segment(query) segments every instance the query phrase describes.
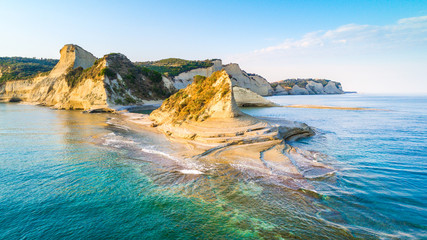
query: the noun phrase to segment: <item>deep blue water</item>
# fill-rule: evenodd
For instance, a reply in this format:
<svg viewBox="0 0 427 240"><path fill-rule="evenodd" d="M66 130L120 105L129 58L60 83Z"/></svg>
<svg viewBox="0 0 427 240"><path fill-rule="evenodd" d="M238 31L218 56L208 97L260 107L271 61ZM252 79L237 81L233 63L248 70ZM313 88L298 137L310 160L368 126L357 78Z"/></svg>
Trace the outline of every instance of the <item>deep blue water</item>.
<svg viewBox="0 0 427 240"><path fill-rule="evenodd" d="M111 123L115 116L106 114L84 114L74 111L58 111L43 107L15 104L0 104L0 239L86 239L90 238L129 239L290 239L329 239L376 238L427 239L427 96L387 96L348 94L328 96L291 96L269 97L273 101L282 104L310 104L383 109L387 111L356 111L285 108L245 108L245 112L255 116L282 118L304 122L316 128L317 136L291 143L306 150L316 150L328 155L323 162L337 169L335 176L310 181L319 194L289 189L274 182L231 169L222 165L204 171L202 175L183 174L178 170L189 167L176 164L168 155L175 147L162 136L152 133L140 133Z"/></svg>

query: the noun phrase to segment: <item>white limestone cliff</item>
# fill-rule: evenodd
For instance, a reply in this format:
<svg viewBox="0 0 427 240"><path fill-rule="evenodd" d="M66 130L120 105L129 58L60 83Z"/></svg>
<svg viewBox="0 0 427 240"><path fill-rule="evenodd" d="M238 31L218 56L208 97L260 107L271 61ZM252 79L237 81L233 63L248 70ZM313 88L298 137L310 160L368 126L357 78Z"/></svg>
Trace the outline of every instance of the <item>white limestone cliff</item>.
<svg viewBox="0 0 427 240"><path fill-rule="evenodd" d="M175 77L174 77L169 81L172 81L176 89L182 89L186 87L191 83L192 83L194 76L198 75L207 77L211 75L212 75L212 73L220 70L223 68L221 60L213 60L213 66L206 68L199 68L195 69L185 72L181 73Z"/></svg>
<svg viewBox="0 0 427 240"><path fill-rule="evenodd" d="M293 95L308 95L309 93L307 89L299 87L298 85L294 85L290 91L290 94Z"/></svg>
<svg viewBox="0 0 427 240"><path fill-rule="evenodd" d="M199 68L184 72L175 77L169 79L173 82L175 89L182 89L188 86L193 80L194 76L198 75L206 77L210 76L213 72L218 71L223 69L230 75L232 82L233 86L236 86L249 89L254 92L262 96L267 96L272 95L273 89L270 85L267 80L260 76L255 74L249 74L244 71L240 69L239 65L234 63L225 65L222 65L222 60L213 60L213 66L206 68Z"/></svg>
<svg viewBox="0 0 427 240"><path fill-rule="evenodd" d="M233 88L234 97L236 102L239 107L271 107L280 106L268 100L256 93L248 89L243 88L235 86Z"/></svg>
<svg viewBox="0 0 427 240"><path fill-rule="evenodd" d="M312 95L335 94L343 94L344 92L340 83L338 82L323 79L305 80L306 79L296 80L292 79L290 80L286 80L272 83L273 89L273 95ZM291 88L286 86L293 86ZM289 81L291 82L284 82Z"/></svg>
<svg viewBox="0 0 427 240"><path fill-rule="evenodd" d="M322 84L317 82L311 81L309 81L306 86L307 91L312 95L317 94L325 94L325 92Z"/></svg>
<svg viewBox="0 0 427 240"><path fill-rule="evenodd" d="M330 94L340 94L344 93L344 92L341 87L341 86L340 84L338 88L335 83L336 82L330 81L324 88L325 93Z"/></svg>
<svg viewBox="0 0 427 240"><path fill-rule="evenodd" d="M76 69L77 67L81 67L84 69L91 67L97 58L82 48L76 45L68 44L63 47L60 51L61 58L57 65L53 68L49 75L51 77L58 77L64 74L67 70L72 69Z"/></svg>

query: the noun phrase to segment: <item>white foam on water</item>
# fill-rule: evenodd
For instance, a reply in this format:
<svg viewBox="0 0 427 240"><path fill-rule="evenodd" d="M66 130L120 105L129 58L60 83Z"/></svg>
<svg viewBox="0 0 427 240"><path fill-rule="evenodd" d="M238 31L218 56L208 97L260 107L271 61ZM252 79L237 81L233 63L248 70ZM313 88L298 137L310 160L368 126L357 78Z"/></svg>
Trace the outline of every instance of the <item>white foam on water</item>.
<svg viewBox="0 0 427 240"><path fill-rule="evenodd" d="M181 170L177 170L180 172L184 174L192 174L197 175L204 174L204 173L198 170L190 169L185 169Z"/></svg>
<svg viewBox="0 0 427 240"><path fill-rule="evenodd" d="M202 169L200 168L205 169L204 168L190 159L186 159L183 161L184 159L181 159L167 153L154 149L152 149L156 146L151 146L147 148L142 148L141 151L146 153L159 155L170 159L174 161L180 165L182 167L188 168L186 169L178 170L178 172L185 174L192 174L196 175L205 174L202 171L194 169L195 168Z"/></svg>
<svg viewBox="0 0 427 240"><path fill-rule="evenodd" d="M154 149L146 148L141 148L141 151L147 153L160 155L168 158L174 160L178 160L178 159L171 155L164 152L159 151Z"/></svg>
<svg viewBox="0 0 427 240"><path fill-rule="evenodd" d="M102 144L105 146L120 147L132 145L136 144L135 142L131 140L127 140L126 138L119 136L112 132L106 135L105 136L104 141Z"/></svg>

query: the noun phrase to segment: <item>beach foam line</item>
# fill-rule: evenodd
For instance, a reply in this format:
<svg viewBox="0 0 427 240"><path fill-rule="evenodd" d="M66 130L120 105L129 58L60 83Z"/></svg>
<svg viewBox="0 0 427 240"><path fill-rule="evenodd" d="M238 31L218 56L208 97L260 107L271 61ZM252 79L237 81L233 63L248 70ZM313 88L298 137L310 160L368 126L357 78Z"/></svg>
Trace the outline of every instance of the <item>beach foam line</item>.
<svg viewBox="0 0 427 240"><path fill-rule="evenodd" d="M154 149L142 148L141 147L141 151L147 153L160 155L168 158L174 160L178 160L178 159L171 155L164 152L159 151Z"/></svg>

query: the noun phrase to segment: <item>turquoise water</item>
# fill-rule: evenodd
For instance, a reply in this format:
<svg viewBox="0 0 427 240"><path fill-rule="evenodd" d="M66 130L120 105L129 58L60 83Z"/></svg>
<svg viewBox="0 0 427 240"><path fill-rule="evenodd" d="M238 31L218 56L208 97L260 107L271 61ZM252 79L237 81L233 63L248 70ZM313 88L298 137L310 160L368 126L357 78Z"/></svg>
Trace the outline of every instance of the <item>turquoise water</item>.
<svg viewBox="0 0 427 240"><path fill-rule="evenodd" d="M327 154L323 162L337 169L335 176L310 181L319 194L288 188L268 178L263 178L222 165L204 169L196 163L181 164L170 155L175 147L162 136L152 133L139 133L114 123L115 115L101 114L86 114L70 111L58 111L43 107L15 104L0 104L0 239L85 239L89 238L130 239L306 239L398 238L402 239L427 238L427 97L381 96L349 94L329 96L289 96L273 97L269 99L282 104L309 104L375 108L389 111L354 111L283 108L246 108L245 112L256 116L303 121L316 128L317 135L291 144L309 150L315 150ZM203 169L204 175L183 174L180 170L191 168Z"/></svg>

